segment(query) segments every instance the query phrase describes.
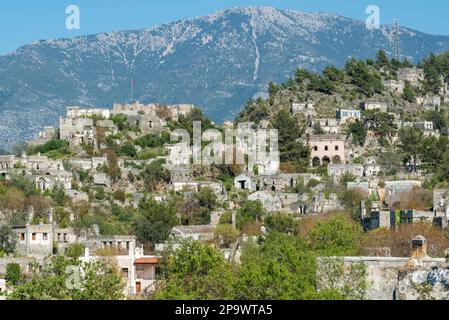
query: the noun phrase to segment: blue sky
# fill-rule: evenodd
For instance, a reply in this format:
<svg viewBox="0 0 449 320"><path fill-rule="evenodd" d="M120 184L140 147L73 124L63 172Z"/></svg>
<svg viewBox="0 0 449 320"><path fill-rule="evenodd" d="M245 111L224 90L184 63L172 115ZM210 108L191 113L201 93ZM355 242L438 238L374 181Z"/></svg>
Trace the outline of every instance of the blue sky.
<svg viewBox="0 0 449 320"><path fill-rule="evenodd" d="M449 1L445 0L410 1L398 0L258 0L100 0L0 0L0 54L5 54L13 51L19 47L34 40L74 36L125 29L137 29L151 27L155 25L180 19L206 15L220 8L239 6L256 5L316 12L332 12L362 20L366 20L365 8L369 5L376 5L380 8L381 24L390 24L396 15L402 25L433 34L444 34L449 35ZM81 30L66 30L65 25L66 16L65 11L67 6L73 4L78 5L81 12Z"/></svg>

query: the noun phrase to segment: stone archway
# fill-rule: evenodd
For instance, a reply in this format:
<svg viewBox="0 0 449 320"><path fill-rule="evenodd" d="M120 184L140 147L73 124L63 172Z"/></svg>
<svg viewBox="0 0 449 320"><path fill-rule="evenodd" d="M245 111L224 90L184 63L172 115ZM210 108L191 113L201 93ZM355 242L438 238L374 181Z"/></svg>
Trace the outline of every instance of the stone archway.
<svg viewBox="0 0 449 320"><path fill-rule="evenodd" d="M320 159L318 157L314 157L312 160L312 166L315 167L319 167L321 163Z"/></svg>
<svg viewBox="0 0 449 320"><path fill-rule="evenodd" d="M332 163L335 164L340 164L342 163L341 160L340 156L337 155L332 158Z"/></svg>
<svg viewBox="0 0 449 320"><path fill-rule="evenodd" d="M46 185L47 187L46 180L44 178L40 178L38 182L38 184L39 190L44 191L46 190Z"/></svg>
<svg viewBox="0 0 449 320"><path fill-rule="evenodd" d="M322 158L322 161L323 165L327 165L331 163L331 161L329 157L325 156Z"/></svg>

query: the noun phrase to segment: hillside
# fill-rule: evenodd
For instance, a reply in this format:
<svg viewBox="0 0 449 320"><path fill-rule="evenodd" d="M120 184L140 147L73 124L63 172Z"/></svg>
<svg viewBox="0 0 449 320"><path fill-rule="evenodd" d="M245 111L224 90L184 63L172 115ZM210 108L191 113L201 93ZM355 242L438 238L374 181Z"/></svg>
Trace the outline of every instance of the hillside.
<svg viewBox="0 0 449 320"><path fill-rule="evenodd" d="M266 94L268 81L282 82L292 75L292 70L299 66L318 71L329 65L342 66L349 56L360 58L374 57L379 47L388 50L391 46L391 26L382 26L379 30L369 31L362 22L328 13L310 13L259 7L224 9L208 16L179 21L143 30L132 30L85 36L71 39L56 39L37 41L24 46L9 55L0 57L0 116L3 120L0 126L0 147L6 147L15 142L32 138L43 125L56 124L58 116L62 114L68 105L98 106L107 107L116 102L124 102L130 99L130 84L133 78L136 82L134 98L144 103L152 102L171 103L192 103L202 108L208 116L217 121L233 118L249 98ZM449 37L428 35L406 28L401 28L401 52L412 61L418 61L430 53L449 50Z"/></svg>

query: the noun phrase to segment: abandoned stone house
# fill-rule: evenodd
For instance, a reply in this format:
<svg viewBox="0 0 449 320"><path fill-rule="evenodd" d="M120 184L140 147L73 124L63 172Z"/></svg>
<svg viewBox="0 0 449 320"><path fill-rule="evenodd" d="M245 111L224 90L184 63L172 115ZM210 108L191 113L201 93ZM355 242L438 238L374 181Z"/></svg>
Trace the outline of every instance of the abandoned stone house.
<svg viewBox="0 0 449 320"><path fill-rule="evenodd" d="M299 178L299 174L290 174L278 173L280 174L266 176L262 175L257 176L256 181L256 190L269 190L275 192L284 191L287 189L295 187Z"/></svg>
<svg viewBox="0 0 449 320"><path fill-rule="evenodd" d="M440 96L434 95L429 95L422 98L417 98L417 103L422 105L422 107L426 110L434 111L439 109L441 106L442 100Z"/></svg>
<svg viewBox="0 0 449 320"><path fill-rule="evenodd" d="M0 157L0 175L4 177L7 177L11 169L12 170L13 169L16 162L16 157L13 155L3 155L1 156Z"/></svg>
<svg viewBox="0 0 449 320"><path fill-rule="evenodd" d="M318 191L311 193L304 193L300 194L265 191L259 191L250 195L251 199L256 200L260 200L268 212L275 212L279 211L303 215L310 214L323 214L341 209L342 207L335 193L325 194L324 192Z"/></svg>
<svg viewBox="0 0 449 320"><path fill-rule="evenodd" d="M411 85L415 87L419 87L421 82L424 80L424 71L423 69L413 68L399 68L398 73L397 71L398 81L400 81L405 83L407 82L411 84Z"/></svg>
<svg viewBox="0 0 449 320"><path fill-rule="evenodd" d="M58 184L62 186L67 190L71 189L72 174L64 169L63 161L59 160L54 160L44 156L30 156L22 155L22 157L8 156L0 157L0 174L6 177L10 174L24 175L33 179L36 184L36 186L39 190L43 191L51 189Z"/></svg>
<svg viewBox="0 0 449 320"><path fill-rule="evenodd" d="M370 186L369 182L363 181L358 181L354 182L350 181L351 182L347 182L347 190L359 190L363 192L368 195L373 193L370 192Z"/></svg>
<svg viewBox="0 0 449 320"><path fill-rule="evenodd" d="M373 156L370 157L366 157L364 160L364 176L367 177L377 177L380 171L381 171L381 167L378 163L380 158Z"/></svg>
<svg viewBox="0 0 449 320"><path fill-rule="evenodd" d="M206 242L211 240L214 238L214 234L215 228L211 225L194 225L190 226L177 226L173 228L171 235L171 239L176 241L189 240L202 241Z"/></svg>
<svg viewBox="0 0 449 320"><path fill-rule="evenodd" d="M297 193L290 193L278 192L277 195L281 201L282 203L282 207L286 207L291 204L300 201L300 195Z"/></svg>
<svg viewBox="0 0 449 320"><path fill-rule="evenodd" d="M167 167L172 168L178 168L187 167L191 164L192 156L192 150L187 143L179 143L175 144L164 144L164 148L169 156L166 159L166 163Z"/></svg>
<svg viewBox="0 0 449 320"><path fill-rule="evenodd" d="M279 158L275 159L271 159L267 158L267 159L260 160L256 160L253 164L253 170L257 170L256 172L261 175L273 175L279 172L280 165L280 161ZM247 170L248 170L252 169L248 167L252 164L248 164L247 166Z"/></svg>
<svg viewBox="0 0 449 320"><path fill-rule="evenodd" d="M360 108L362 111L377 110L381 112L387 113L388 111L388 106L386 103L375 101L365 101L360 104Z"/></svg>
<svg viewBox="0 0 449 320"><path fill-rule="evenodd" d="M431 121L420 121L414 123L414 127L419 129L423 132L424 136L434 136L438 137L440 135L438 130L435 130L434 127L434 123Z"/></svg>
<svg viewBox="0 0 449 320"><path fill-rule="evenodd" d="M67 190L66 193L67 197L74 203L82 201L89 201L89 197L87 193L82 191L71 189L69 190Z"/></svg>
<svg viewBox="0 0 449 320"><path fill-rule="evenodd" d="M332 134L339 135L341 132L341 127L338 120L333 118L327 118L325 119L315 119L317 120L310 119L307 123L306 133L310 134L311 135L315 134L315 125L318 124L324 134L330 135Z"/></svg>
<svg viewBox="0 0 449 320"><path fill-rule="evenodd" d="M112 120L98 120L96 124L96 128L98 136L99 134L103 135L102 139L100 139L100 143L99 147L103 149L107 147L104 141L107 137L117 134L119 130Z"/></svg>
<svg viewBox="0 0 449 320"><path fill-rule="evenodd" d="M3 166L7 170L17 169L23 173L28 175L35 174L46 174L50 172L64 171L64 166L62 160L57 160L51 159L46 156L35 155L29 156L24 154L20 157L12 156L8 156L0 157L0 167Z"/></svg>
<svg viewBox="0 0 449 320"><path fill-rule="evenodd" d="M68 141L70 148L74 149L81 144L87 144L96 147L97 145L97 132L93 117L99 118L99 123L101 120L101 125L96 124L100 127L109 128L115 130L109 119L111 115L111 110L109 109L94 108L82 109L78 107L67 107L66 117L60 117L59 125L60 135L60 139L63 140Z"/></svg>
<svg viewBox="0 0 449 320"><path fill-rule="evenodd" d="M158 114L167 113L167 117L171 118L172 120L177 121L181 115L185 116L193 110L194 106L190 104L182 104L168 105L156 104L154 103L145 105L138 102L131 104L113 104L112 114L123 114L129 116L143 115L152 116L158 116Z"/></svg>
<svg viewBox="0 0 449 320"><path fill-rule="evenodd" d="M98 120L96 124L97 127L99 127L103 128L108 129L113 132L116 133L118 129L115 125L113 121L113 120L106 119L104 120Z"/></svg>
<svg viewBox="0 0 449 320"><path fill-rule="evenodd" d="M363 165L357 164L328 164L327 171L328 171L328 175L332 177L336 183L337 183L344 174L348 174L353 176L357 178L361 178L365 176L364 171L365 173L364 167Z"/></svg>
<svg viewBox="0 0 449 320"><path fill-rule="evenodd" d="M69 165L74 168L80 170L82 170L90 172L95 172L100 170L103 166L107 164L107 157L92 157L90 158L70 158L68 161ZM121 169L124 165L123 160L119 160L118 164Z"/></svg>
<svg viewBox="0 0 449 320"><path fill-rule="evenodd" d="M86 248L88 248L89 252L93 254L98 250L110 250L117 254L127 254L134 251L136 247L136 241L134 236L128 235L120 235L104 236L96 235L83 239L82 242Z"/></svg>
<svg viewBox="0 0 449 320"><path fill-rule="evenodd" d="M182 167L178 168L166 167L169 169L170 173L170 181L187 181L192 179L191 173L191 169L190 168Z"/></svg>
<svg viewBox="0 0 449 320"><path fill-rule="evenodd" d="M369 217L363 217L362 224L365 231L372 230L379 228L394 228L406 224L412 224L416 222L429 222L440 227L445 227L447 224L446 214L429 211L409 210L379 210L379 208L373 208L370 213Z"/></svg>
<svg viewBox="0 0 449 320"><path fill-rule="evenodd" d="M180 116L185 116L191 112L194 108L194 105L190 104L175 104L173 105L169 105L168 108L171 114L171 118L175 121L178 121Z"/></svg>
<svg viewBox="0 0 449 320"><path fill-rule="evenodd" d="M305 193L301 194L295 193L276 193L277 197L281 200L282 206L281 212L289 213L297 215L305 215L309 213L309 208L311 205L309 195Z"/></svg>
<svg viewBox="0 0 449 320"><path fill-rule="evenodd" d="M52 190L56 186L60 186L64 188L64 190L70 190L72 187L72 173L67 171L56 171L54 172L49 172L44 175L35 175L34 178L37 189L43 192L47 190Z"/></svg>
<svg viewBox="0 0 449 320"><path fill-rule="evenodd" d="M311 166L315 167L319 166L323 164L340 164L346 162L345 147L345 140L343 137L331 135L319 135L315 136L310 136L308 143L311 150Z"/></svg>
<svg viewBox="0 0 449 320"><path fill-rule="evenodd" d="M257 174L264 175L274 175L278 173L280 167L279 152L273 152L269 153L265 152L259 152L255 151L255 159L250 160L243 165L243 170L249 172L253 172ZM246 153L243 150L242 153ZM253 151L248 151L251 152Z"/></svg>
<svg viewBox="0 0 449 320"><path fill-rule="evenodd" d="M364 192L368 195L378 195L378 179L376 178L370 178L365 181L363 181L347 182L347 190L360 190Z"/></svg>
<svg viewBox="0 0 449 320"><path fill-rule="evenodd" d="M98 117L104 119L109 119L111 114L111 110L110 109L102 108L81 108L77 106L72 106L67 108L66 117L68 119L86 118L91 117Z"/></svg>
<svg viewBox="0 0 449 320"><path fill-rule="evenodd" d="M270 121L266 119L261 119L258 123L250 122L252 128L258 130L266 130L268 129L270 125ZM242 123L239 123L237 127L239 128L237 129L241 128Z"/></svg>
<svg viewBox="0 0 449 320"><path fill-rule="evenodd" d="M439 131L434 129L434 122L430 121L406 122L398 121L396 123L399 129L402 128L409 128L413 127L422 131L424 136L433 136L437 137L440 135Z"/></svg>
<svg viewBox="0 0 449 320"><path fill-rule="evenodd" d="M93 179L93 183L94 185L99 187L110 188L111 184L110 178L109 177L106 173L102 172L96 172L92 174Z"/></svg>
<svg viewBox="0 0 449 320"><path fill-rule="evenodd" d="M273 212L279 212L282 208L282 202L279 196L273 192L267 191L256 191L248 196L248 200L251 201L259 201L261 202L263 207L266 211L270 213Z"/></svg>
<svg viewBox="0 0 449 320"><path fill-rule="evenodd" d="M404 92L405 84L403 81L391 80L387 80L383 81L384 88L391 92L401 94Z"/></svg>
<svg viewBox="0 0 449 320"><path fill-rule="evenodd" d="M360 121L361 119L361 112L360 110L346 109L339 109L338 111L337 109L336 117L340 122L340 124L345 124L349 122L353 122L357 120Z"/></svg>
<svg viewBox="0 0 449 320"><path fill-rule="evenodd" d="M54 239L53 234L53 225L49 224L47 225L29 225L22 227L17 227L13 229L17 236L17 240L16 249L19 254L28 255L41 255L45 256L53 253L53 243Z"/></svg>
<svg viewBox="0 0 449 320"><path fill-rule="evenodd" d="M75 232L74 228L58 228L53 222L50 214L50 220L48 224L33 225L27 224L24 226L14 227L13 230L17 237L16 251L20 254L30 256L47 256L55 253L55 249L58 252L63 252L68 245L75 243L81 243L86 245L88 239L98 237L98 228L83 229L79 232Z"/></svg>
<svg viewBox="0 0 449 320"><path fill-rule="evenodd" d="M385 190L384 203L389 206L399 199L403 195L408 193L413 190L413 188L417 187L421 187L422 182L418 180L401 180L397 181L385 181Z"/></svg>
<svg viewBox="0 0 449 320"><path fill-rule="evenodd" d="M323 192L318 192L312 195L311 201L311 205L309 207L312 214L322 214L342 209L342 207L337 195L338 194L332 193L327 195Z"/></svg>
<svg viewBox="0 0 449 320"><path fill-rule="evenodd" d="M64 140L69 142L69 145L72 150L78 146L82 144L86 144L96 146L96 141L97 137L93 119L89 118L64 118L60 117L60 139Z"/></svg>
<svg viewBox="0 0 449 320"><path fill-rule="evenodd" d="M60 171L64 171L64 163L60 160L55 160L51 159L46 156L37 155L33 156L28 156L23 153L22 157L14 157L14 164L17 168L25 170L25 174L31 174L35 173L39 174L46 174L50 172Z"/></svg>
<svg viewBox="0 0 449 320"><path fill-rule="evenodd" d="M442 214L446 216L446 219L449 219L449 189L435 189L433 192L433 209L436 214L442 215Z"/></svg>
<svg viewBox="0 0 449 320"><path fill-rule="evenodd" d="M27 275L33 270L33 266L35 263L42 264L43 262L43 257L22 257L8 256L6 257L4 256L0 258L0 275L4 275L6 274L6 270L9 264L18 264L21 268L22 274ZM5 292L5 288L3 285L3 292ZM0 280L0 284L1 286L1 282ZM0 295L1 297L1 293L0 291Z"/></svg>
<svg viewBox="0 0 449 320"><path fill-rule="evenodd" d="M8 156L4 156L0 157L0 174L9 179L11 175L22 175L27 177L35 183L37 189L41 191L51 190L57 185L62 186L66 191L72 188L72 173L64 169L63 161L59 160L54 160L44 156L30 156L22 155L22 157Z"/></svg>
<svg viewBox="0 0 449 320"><path fill-rule="evenodd" d="M291 102L291 106L290 110L292 114L301 114L305 116L307 118L312 118L316 116L317 114L313 103L302 103L295 101Z"/></svg>
<svg viewBox="0 0 449 320"><path fill-rule="evenodd" d="M284 205L284 208L286 208L292 213L296 213L300 215L306 215L313 212L312 208L311 195L307 193L302 193L304 194L298 194L298 201Z"/></svg>
<svg viewBox="0 0 449 320"><path fill-rule="evenodd" d="M57 130L52 126L45 126L38 134L37 139L33 140L28 143L30 146L41 145L46 143L57 137Z"/></svg>
<svg viewBox="0 0 449 320"><path fill-rule="evenodd" d="M177 250L181 245L182 242L186 240L190 241L191 240L195 241L208 242L212 241L214 238L214 233L217 225L210 223L212 224L206 225L178 226L172 227L171 233L168 239L164 242L155 244L155 252L173 251ZM235 222L235 215L233 215L233 225ZM211 221L212 223L212 216Z"/></svg>
<svg viewBox="0 0 449 320"><path fill-rule="evenodd" d="M395 201L399 201L400 197L412 191L416 187L421 187L422 182L418 180L403 180L401 181L385 181L385 191L384 202L389 208Z"/></svg>
<svg viewBox="0 0 449 320"><path fill-rule="evenodd" d="M220 200L227 200L227 194L226 189L221 182L207 181L171 181L171 188L176 192L198 192L205 188L211 189L218 198Z"/></svg>
<svg viewBox="0 0 449 320"><path fill-rule="evenodd" d="M250 190L255 191L256 189L256 182L254 178L255 178L253 173L249 172L241 174L234 178L234 186L236 189L245 190Z"/></svg>
<svg viewBox="0 0 449 320"><path fill-rule="evenodd" d="M235 188L242 190L259 191L267 191L280 192L290 188L294 188L297 184L302 176L301 174L288 174L280 173L273 175L261 175L263 174L256 175L250 172L244 173L234 178L234 184Z"/></svg>
<svg viewBox="0 0 449 320"><path fill-rule="evenodd" d="M125 104L119 104L117 103L113 104L112 113L114 115L119 114L123 114L128 116L139 115L139 114L146 115L156 115L157 113L157 107L159 107L155 104L149 104L145 105L140 103L141 102L137 102L130 104L131 103Z"/></svg>
<svg viewBox="0 0 449 320"><path fill-rule="evenodd" d="M340 260L343 267L343 274L348 276L352 269L351 266L364 266L367 275L359 280L366 282L365 299L370 300L408 300L431 299L447 299L449 295L449 273L448 262L443 258L432 258L427 255L427 242L425 238L421 236L417 236L411 240L412 253L410 257L396 257L384 256L362 257L324 258L317 259L317 268L318 290L336 286L337 288L345 285L344 281L345 277L335 283L328 272L331 259L339 265Z"/></svg>
<svg viewBox="0 0 449 320"><path fill-rule="evenodd" d="M164 123L158 116L154 115L139 114L137 115L129 115L127 118L127 122L130 126L134 126L138 127L143 134L154 133L161 132L164 125Z"/></svg>

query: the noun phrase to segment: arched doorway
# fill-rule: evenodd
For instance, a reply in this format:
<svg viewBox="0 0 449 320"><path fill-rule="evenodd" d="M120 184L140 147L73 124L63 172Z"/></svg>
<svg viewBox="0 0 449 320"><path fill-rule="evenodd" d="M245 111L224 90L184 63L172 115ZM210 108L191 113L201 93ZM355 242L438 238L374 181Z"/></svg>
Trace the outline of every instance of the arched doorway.
<svg viewBox="0 0 449 320"><path fill-rule="evenodd" d="M44 191L46 190L46 180L44 178L40 178L38 183L39 189L39 190Z"/></svg>
<svg viewBox="0 0 449 320"><path fill-rule="evenodd" d="M340 156L336 155L337 156L334 156L332 160L333 164L341 164L341 160Z"/></svg>
<svg viewBox="0 0 449 320"><path fill-rule="evenodd" d="M323 164L327 165L331 162L329 157L325 156L322 160Z"/></svg>
<svg viewBox="0 0 449 320"><path fill-rule="evenodd" d="M321 163L319 158L318 157L314 157L312 161L312 165L313 167L317 167L320 166Z"/></svg>

